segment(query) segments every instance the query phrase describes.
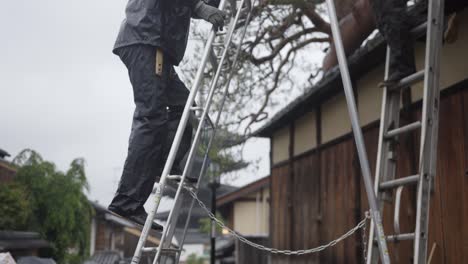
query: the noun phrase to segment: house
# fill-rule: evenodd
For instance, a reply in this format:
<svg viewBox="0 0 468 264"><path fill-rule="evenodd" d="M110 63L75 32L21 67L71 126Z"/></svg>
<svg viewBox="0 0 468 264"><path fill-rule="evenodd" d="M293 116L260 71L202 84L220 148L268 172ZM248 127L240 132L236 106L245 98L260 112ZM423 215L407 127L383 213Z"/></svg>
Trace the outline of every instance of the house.
<svg viewBox="0 0 468 264"><path fill-rule="evenodd" d="M257 243L268 246L269 242L269 223L270 219L269 215L270 205L270 177L267 176L231 192L218 196L216 202L218 211L222 216L227 226L246 237L250 240ZM216 250L217 259L220 264L229 263L257 263L259 264L268 263L268 256L262 252L240 243L234 239L224 231L227 236L219 238L219 245Z"/></svg>
<svg viewBox="0 0 468 264"><path fill-rule="evenodd" d="M364 218L364 213L368 208L367 201L353 139L339 71L335 68L324 75L322 80L278 113L256 132L257 136L270 138L271 155L270 204L270 240L272 247L295 250L311 248L328 243L346 232ZM468 183L467 173L468 165L468 107L468 9L460 11L458 15L459 22L456 40L443 46L441 61L441 83L440 116L437 173L431 200L428 249L434 251L432 263L466 263L468 256L466 241L468 234ZM385 43L378 36L350 56L349 63L359 114L372 171L375 171L379 122L383 91L376 86L384 77ZM296 257L273 255L271 263L362 263L363 255L362 231L319 254ZM412 175L418 170L419 139L416 132L400 139L398 147L399 166L397 170L397 177ZM415 187L404 188L400 218L402 232L414 231L415 207ZM420 118L422 85L418 84L403 94L409 105L402 110L402 123L408 123ZM413 241L403 241L398 243L388 243L393 263L411 263ZM388 204L383 213L385 231L390 235L393 231L393 208ZM425 41L416 41L415 46L418 69L423 68Z"/></svg>
<svg viewBox="0 0 468 264"><path fill-rule="evenodd" d="M0 231L0 252L8 252L16 259L26 256L39 256L46 251L51 248L50 244L45 240L41 238L39 233L35 232L6 231Z"/></svg>
<svg viewBox="0 0 468 264"><path fill-rule="evenodd" d="M90 264L113 264L117 261L122 261L122 263L129 263L133 255L141 233L141 228L135 225L134 223L119 217L113 214L104 207L96 202L90 202L95 211L91 224L90 247L90 252L91 258L85 263ZM151 231L146 244L149 247L155 247L159 245L159 238L157 232ZM140 263L146 264L152 263L152 260L148 254L146 259L145 255L144 255Z"/></svg>
<svg viewBox="0 0 468 264"><path fill-rule="evenodd" d="M269 217L270 177L268 176L225 194L218 196L216 200L217 209L226 221L227 225L243 235L268 237L269 229Z"/></svg>
<svg viewBox="0 0 468 264"><path fill-rule="evenodd" d="M11 165L12 164L5 159L10 156L10 154L4 150L0 148L0 183L5 183L13 181L14 176L16 173L16 169Z"/></svg>

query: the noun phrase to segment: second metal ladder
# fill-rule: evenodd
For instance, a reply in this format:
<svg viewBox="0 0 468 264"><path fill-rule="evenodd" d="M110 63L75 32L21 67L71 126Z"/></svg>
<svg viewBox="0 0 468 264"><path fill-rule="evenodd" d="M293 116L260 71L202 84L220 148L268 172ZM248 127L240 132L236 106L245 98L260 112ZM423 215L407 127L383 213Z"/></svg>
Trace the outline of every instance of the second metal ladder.
<svg viewBox="0 0 468 264"><path fill-rule="evenodd" d="M403 79L395 87L385 87L383 93L382 110L381 114L376 172L374 187L379 203L380 211L383 211L384 201L390 198L395 189L394 234L386 237L387 241L394 242L405 240L414 240L413 263L421 264L427 262L427 254L429 211L431 191L431 185L434 179L436 171L437 155L439 102L440 90L439 92L440 56L442 43L444 14L444 0L428 0L428 19L426 23L416 28L412 33L417 36L427 27L426 40L425 68ZM404 134L419 129L421 130L419 164L419 174L396 179L395 177L398 159L395 147L400 136ZM422 120L400 127L400 117L402 89L409 87L415 83L424 80L424 89L422 101ZM416 220L414 233L400 233L399 215L403 188L412 185L417 185L416 210ZM378 256L375 241L374 224L372 221L370 230L367 263L378 263ZM385 78L389 76L390 52L387 48Z"/></svg>
<svg viewBox="0 0 468 264"><path fill-rule="evenodd" d="M428 0L428 20L426 24L417 28L416 32L423 28L427 28L426 52L425 69L401 80L396 86L384 88L380 126L376 176L373 191L371 186L370 171L361 129L345 54L340 34L339 23L337 19L333 0L327 0L330 21L347 103L363 177L370 208L372 221L370 230L367 263L376 263L380 261L385 264L390 263L387 241L394 241L414 239L414 263L426 263L431 183L435 176L436 167L438 127L439 99L439 74L440 56L443 32L444 0ZM421 137L419 165L419 174L395 180L396 164L394 144L400 135L421 128ZM424 79L424 87L422 117L421 121L419 121L399 128L400 103L402 88L408 87ZM398 217L403 186L417 184L417 210L415 232L408 234L400 234ZM387 237L384 233L382 219L383 203L384 195L396 188L395 219L394 224L395 234ZM387 54L385 79L389 74L390 52L388 49Z"/></svg>

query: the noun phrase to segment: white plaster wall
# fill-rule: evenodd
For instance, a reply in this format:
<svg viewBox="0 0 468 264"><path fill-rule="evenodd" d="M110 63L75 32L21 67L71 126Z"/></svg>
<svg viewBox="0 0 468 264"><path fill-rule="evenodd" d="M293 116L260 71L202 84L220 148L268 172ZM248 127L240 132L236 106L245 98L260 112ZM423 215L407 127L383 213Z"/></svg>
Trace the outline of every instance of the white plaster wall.
<svg viewBox="0 0 468 264"><path fill-rule="evenodd" d="M316 147L317 145L317 139L316 116L316 112L315 111L307 113L295 121L295 125L294 132L295 132L294 139L294 155L298 155Z"/></svg>
<svg viewBox="0 0 468 264"><path fill-rule="evenodd" d="M289 127L285 127L281 129L274 133L272 141L273 149L272 157L273 159L273 164L286 160L289 158Z"/></svg>
<svg viewBox="0 0 468 264"><path fill-rule="evenodd" d="M322 111L322 119L321 117L322 125L322 143L325 143L345 134L349 133L351 130L351 126L347 109L346 101L343 92L323 103L321 111Z"/></svg>

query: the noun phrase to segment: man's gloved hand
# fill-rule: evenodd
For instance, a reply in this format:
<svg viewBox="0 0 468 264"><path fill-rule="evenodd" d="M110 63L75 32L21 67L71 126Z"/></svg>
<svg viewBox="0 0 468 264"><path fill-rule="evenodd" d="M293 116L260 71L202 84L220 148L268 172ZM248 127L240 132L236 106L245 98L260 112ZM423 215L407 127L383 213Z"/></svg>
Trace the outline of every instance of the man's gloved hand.
<svg viewBox="0 0 468 264"><path fill-rule="evenodd" d="M202 1L201 1L196 4L196 5L193 11L199 17L209 22L214 26L215 30L222 30L224 26L225 20L227 16L227 13L219 9L206 4Z"/></svg>

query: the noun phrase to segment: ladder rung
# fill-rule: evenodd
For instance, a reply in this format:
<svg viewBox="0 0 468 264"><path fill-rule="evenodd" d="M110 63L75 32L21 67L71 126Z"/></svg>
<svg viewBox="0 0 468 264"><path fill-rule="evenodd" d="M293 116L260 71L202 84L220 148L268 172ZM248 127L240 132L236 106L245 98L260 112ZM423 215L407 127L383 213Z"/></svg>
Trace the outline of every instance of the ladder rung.
<svg viewBox="0 0 468 264"><path fill-rule="evenodd" d="M163 248L161 253L172 254L176 254L180 252L181 252L181 250L177 248Z"/></svg>
<svg viewBox="0 0 468 264"><path fill-rule="evenodd" d="M395 86L391 87L391 90L396 90L404 87L408 87L418 82L423 80L424 78L425 73L424 70L422 70L415 73L404 78L398 82Z"/></svg>
<svg viewBox="0 0 468 264"><path fill-rule="evenodd" d="M169 175L168 174L167 179L172 180L178 182L180 182L182 180L182 176L178 175ZM198 179L189 177L186 177L185 180L186 183L191 184L197 183Z"/></svg>
<svg viewBox="0 0 468 264"><path fill-rule="evenodd" d="M177 248L163 248L161 253L172 254L176 254L180 252L181 252L181 250ZM142 250L142 252L157 252L158 247L143 247Z"/></svg>
<svg viewBox="0 0 468 264"><path fill-rule="evenodd" d="M411 34L414 38L418 38L425 34L427 29L427 21L425 21L425 22L417 26L411 30Z"/></svg>
<svg viewBox="0 0 468 264"><path fill-rule="evenodd" d="M155 252L157 251L157 247L143 247L142 250L142 252Z"/></svg>
<svg viewBox="0 0 468 264"><path fill-rule="evenodd" d="M168 174L167 179L176 181L180 181L182 176L178 175L169 175Z"/></svg>
<svg viewBox="0 0 468 264"><path fill-rule="evenodd" d="M407 132L411 132L412 131L420 128L421 126L421 121L416 121L416 122L406 125L402 127L398 128L388 131L385 137L388 139L399 135Z"/></svg>
<svg viewBox="0 0 468 264"><path fill-rule="evenodd" d="M418 183L420 175L413 175L411 176L410 176L393 180L384 182L380 184L380 190L385 190L390 189L401 186L406 185Z"/></svg>
<svg viewBox="0 0 468 264"><path fill-rule="evenodd" d="M386 240L390 242L395 242L407 240L413 240L414 238L414 233L408 233L404 234L392 235L386 237Z"/></svg>
<svg viewBox="0 0 468 264"><path fill-rule="evenodd" d="M204 108L200 106L197 106L189 108L193 111L203 111L204 109Z"/></svg>

